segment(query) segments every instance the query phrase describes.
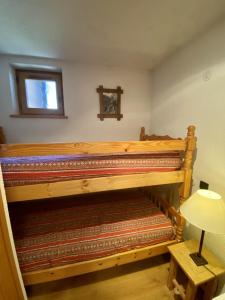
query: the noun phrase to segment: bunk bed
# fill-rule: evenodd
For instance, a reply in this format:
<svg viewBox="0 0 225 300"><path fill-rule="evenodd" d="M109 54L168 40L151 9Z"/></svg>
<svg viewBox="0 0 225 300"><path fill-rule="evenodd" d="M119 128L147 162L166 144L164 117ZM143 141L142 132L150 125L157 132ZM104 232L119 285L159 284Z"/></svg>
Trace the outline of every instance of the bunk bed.
<svg viewBox="0 0 225 300"><path fill-rule="evenodd" d="M142 127L140 141L122 142L116 142L40 144L0 144L0 161L2 166L6 197L8 203L15 242L23 278L24 284L29 285L87 273L143 259L167 252L167 246L181 241L184 224L184 220L171 204L159 194L150 193L149 187L161 185L178 184L180 204L190 195L193 162L196 140L194 126L189 126L186 138L182 139L173 139L166 136L157 138L146 135ZM70 248L64 246L69 242L64 238L65 234L73 241ZM56 259L48 259L49 251ZM36 257L37 261L31 261L31 257ZM41 246L41 251L34 246ZM100 247L96 241L101 240ZM107 246L100 250L103 244ZM79 252L74 255L74 249ZM156 240L151 241L154 235Z"/></svg>

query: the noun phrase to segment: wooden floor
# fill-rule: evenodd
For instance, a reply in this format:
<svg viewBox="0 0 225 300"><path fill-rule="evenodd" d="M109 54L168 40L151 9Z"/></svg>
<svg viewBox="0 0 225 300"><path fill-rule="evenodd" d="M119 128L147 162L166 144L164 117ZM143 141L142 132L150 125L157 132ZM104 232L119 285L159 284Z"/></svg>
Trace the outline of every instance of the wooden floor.
<svg viewBox="0 0 225 300"><path fill-rule="evenodd" d="M158 300L174 299L171 293L168 289L166 285L168 273L169 259L167 255L159 256L143 261L98 272L88 274L45 284L41 284L30 287L27 290L29 300L73 300L77 299L86 300Z"/></svg>

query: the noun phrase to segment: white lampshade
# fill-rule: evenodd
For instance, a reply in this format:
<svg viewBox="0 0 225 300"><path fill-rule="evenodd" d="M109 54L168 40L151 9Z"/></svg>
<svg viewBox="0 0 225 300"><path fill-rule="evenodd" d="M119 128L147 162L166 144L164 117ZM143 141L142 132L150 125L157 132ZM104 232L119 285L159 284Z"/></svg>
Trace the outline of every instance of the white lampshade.
<svg viewBox="0 0 225 300"><path fill-rule="evenodd" d="M208 190L200 189L192 195L184 202L180 208L181 213L188 222L201 229L205 231L217 234L225 234L225 202L220 195L212 191Z"/></svg>

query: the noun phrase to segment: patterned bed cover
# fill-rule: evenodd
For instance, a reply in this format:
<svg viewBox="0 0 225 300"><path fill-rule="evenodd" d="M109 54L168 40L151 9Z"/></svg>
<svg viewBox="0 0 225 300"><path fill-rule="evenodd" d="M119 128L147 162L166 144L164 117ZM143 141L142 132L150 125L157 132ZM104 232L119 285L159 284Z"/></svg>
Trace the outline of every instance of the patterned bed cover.
<svg viewBox="0 0 225 300"><path fill-rule="evenodd" d="M147 246L174 239L174 230L170 220L140 191L115 191L117 192L95 194L76 197L54 201L55 200L10 205L9 208L16 248L21 269L22 272L26 272L59 266L77 262L90 260L115 254L133 249Z"/></svg>
<svg viewBox="0 0 225 300"><path fill-rule="evenodd" d="M0 162L2 167L4 182L6 187L52 182L99 177L106 176L122 175L152 172L161 172L172 171L180 169L182 162L179 152L162 152L158 153L132 153L126 154L122 153L108 154L62 155L42 156L0 158Z"/></svg>

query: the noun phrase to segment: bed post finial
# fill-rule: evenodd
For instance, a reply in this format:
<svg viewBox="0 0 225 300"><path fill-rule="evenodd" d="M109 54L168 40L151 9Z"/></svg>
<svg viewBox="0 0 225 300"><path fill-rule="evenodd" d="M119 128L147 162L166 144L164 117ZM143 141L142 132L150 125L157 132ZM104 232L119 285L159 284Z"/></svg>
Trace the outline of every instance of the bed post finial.
<svg viewBox="0 0 225 300"><path fill-rule="evenodd" d="M186 142L187 143L186 148L186 154L189 153L193 154L192 152L195 150L196 146L195 128L195 126L193 125L189 125L187 129L188 129L187 133ZM192 156L190 157L188 157L187 161L184 162L188 165L190 165L192 161Z"/></svg>
<svg viewBox="0 0 225 300"><path fill-rule="evenodd" d="M192 175L193 169L192 171L193 163L193 157L196 147L195 127L194 125L189 125L191 126L188 126L186 141L186 150L184 158L183 168L184 172L184 183L182 184L180 196L180 204L182 204L189 196L191 192L192 179Z"/></svg>
<svg viewBox="0 0 225 300"><path fill-rule="evenodd" d="M144 141L145 140L144 135L145 137L145 127L141 127L140 137L140 141Z"/></svg>
<svg viewBox="0 0 225 300"><path fill-rule="evenodd" d="M5 144L6 142L6 141L3 129L4 128L0 127L0 144Z"/></svg>
<svg viewBox="0 0 225 300"><path fill-rule="evenodd" d="M187 138L190 137L192 137L192 139L195 135L195 131L196 127L193 125L192 125L188 126L187 130L188 128L187 134Z"/></svg>

